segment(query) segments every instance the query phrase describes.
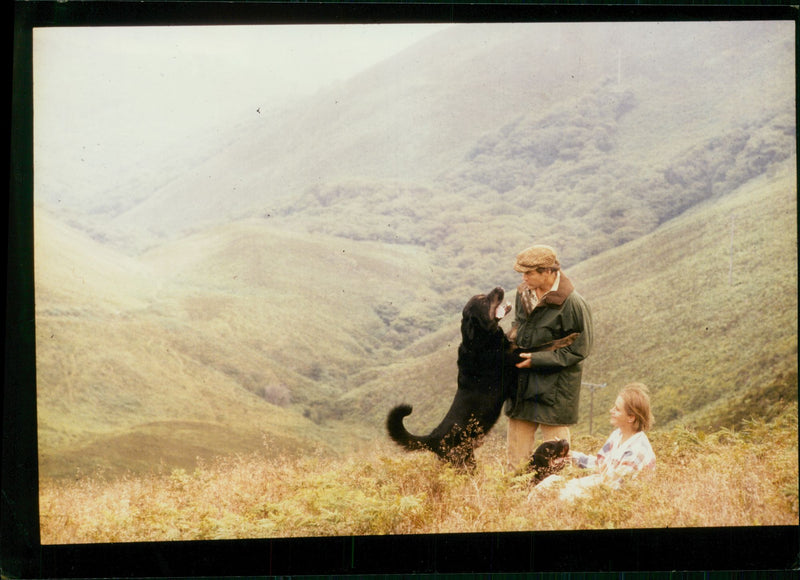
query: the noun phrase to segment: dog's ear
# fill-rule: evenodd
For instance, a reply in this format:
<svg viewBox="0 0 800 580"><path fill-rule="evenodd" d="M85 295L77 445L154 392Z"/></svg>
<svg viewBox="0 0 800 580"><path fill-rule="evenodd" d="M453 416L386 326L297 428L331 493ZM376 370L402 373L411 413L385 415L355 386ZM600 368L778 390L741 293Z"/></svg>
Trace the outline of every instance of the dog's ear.
<svg viewBox="0 0 800 580"><path fill-rule="evenodd" d="M470 341L474 340L475 336L475 325L476 323L472 314L465 309L465 310L462 316L461 328L462 338L463 340Z"/></svg>
<svg viewBox="0 0 800 580"><path fill-rule="evenodd" d="M464 340L471 341L476 338L478 330L483 324L481 318L481 314L484 309L488 312L488 307L486 303L485 295L479 295L471 298L464 307L462 314L462 322L461 326L462 336Z"/></svg>

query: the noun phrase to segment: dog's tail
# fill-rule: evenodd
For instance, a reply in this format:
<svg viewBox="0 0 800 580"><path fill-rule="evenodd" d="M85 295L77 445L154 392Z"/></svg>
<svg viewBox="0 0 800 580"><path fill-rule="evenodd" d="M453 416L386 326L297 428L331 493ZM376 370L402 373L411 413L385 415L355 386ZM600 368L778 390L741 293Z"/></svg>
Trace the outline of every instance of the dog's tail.
<svg viewBox="0 0 800 580"><path fill-rule="evenodd" d="M426 437L416 436L408 432L403 423L403 419L412 412L412 406L404 404L395 407L389 412L386 423L388 433L392 440L408 450L416 450L429 448Z"/></svg>

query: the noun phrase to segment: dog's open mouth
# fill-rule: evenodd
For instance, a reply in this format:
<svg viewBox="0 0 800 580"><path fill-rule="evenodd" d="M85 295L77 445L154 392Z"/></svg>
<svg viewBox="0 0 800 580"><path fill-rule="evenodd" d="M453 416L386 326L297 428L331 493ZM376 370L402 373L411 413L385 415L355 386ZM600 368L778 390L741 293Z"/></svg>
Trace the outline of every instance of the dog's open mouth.
<svg viewBox="0 0 800 580"><path fill-rule="evenodd" d="M505 296L505 292L503 288L498 286L488 294L487 298L490 300L490 310L493 314L494 318L499 320L503 318L511 311L512 307L510 303L504 300ZM492 305L497 304L494 308L492 312Z"/></svg>
<svg viewBox="0 0 800 580"><path fill-rule="evenodd" d="M507 302L499 305L496 310L495 315L496 319L502 319L511 311L512 307L510 303Z"/></svg>

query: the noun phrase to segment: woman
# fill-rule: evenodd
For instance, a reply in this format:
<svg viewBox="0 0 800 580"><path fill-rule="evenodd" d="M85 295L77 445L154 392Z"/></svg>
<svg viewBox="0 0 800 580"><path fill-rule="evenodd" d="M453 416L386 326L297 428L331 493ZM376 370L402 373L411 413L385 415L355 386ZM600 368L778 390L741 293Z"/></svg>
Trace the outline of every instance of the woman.
<svg viewBox="0 0 800 580"><path fill-rule="evenodd" d="M570 500L583 494L586 489L601 484L607 485L614 489L618 489L624 479L655 468L656 458L645 432L654 424L654 418L651 411L648 391L646 386L640 383L631 383L623 388L610 411L610 423L616 428L597 454L593 456L578 452L571 452L571 461L580 468L594 469L595 473L588 476L570 480L560 492L560 499ZM558 480L551 478L548 486Z"/></svg>

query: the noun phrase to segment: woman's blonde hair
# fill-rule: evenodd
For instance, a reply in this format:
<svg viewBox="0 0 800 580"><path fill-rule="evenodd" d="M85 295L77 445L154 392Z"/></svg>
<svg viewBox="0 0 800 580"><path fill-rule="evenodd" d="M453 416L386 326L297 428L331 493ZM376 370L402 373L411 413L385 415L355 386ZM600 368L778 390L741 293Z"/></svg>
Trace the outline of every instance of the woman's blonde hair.
<svg viewBox="0 0 800 580"><path fill-rule="evenodd" d="M621 390L619 395L625 403L626 413L635 417L634 424L636 431L647 431L652 427L655 421L654 417L651 411L649 393L647 386L642 383L630 383Z"/></svg>

